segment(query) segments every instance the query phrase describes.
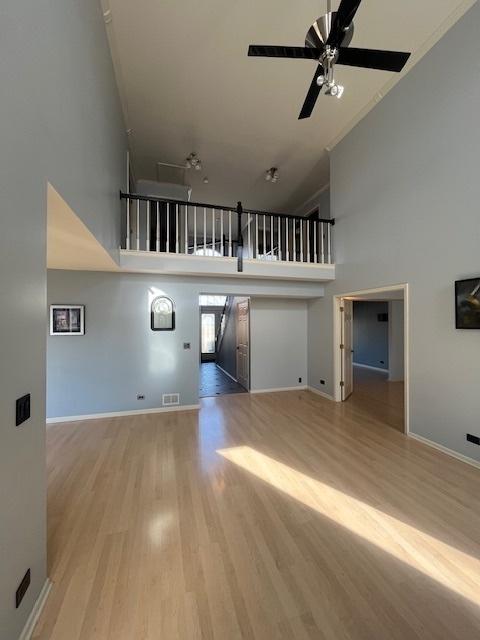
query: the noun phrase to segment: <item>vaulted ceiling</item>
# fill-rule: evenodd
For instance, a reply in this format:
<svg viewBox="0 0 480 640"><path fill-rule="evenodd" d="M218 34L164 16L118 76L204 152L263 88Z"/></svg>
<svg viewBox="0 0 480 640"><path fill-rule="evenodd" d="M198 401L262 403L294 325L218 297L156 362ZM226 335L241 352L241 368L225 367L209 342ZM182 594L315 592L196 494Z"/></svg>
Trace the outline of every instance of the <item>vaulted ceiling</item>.
<svg viewBox="0 0 480 640"><path fill-rule="evenodd" d="M120 93L129 130L133 170L136 178L157 179L157 162L182 163L190 152L196 151L203 163L203 172L187 171L185 179L193 187L193 200L232 205L241 199L247 207L292 212L329 181L328 151L399 79L396 74L337 66L336 76L346 89L341 101L321 95L311 119L298 121L298 114L315 69L315 61L247 58L249 43L303 45L306 32L313 21L326 11L326 0L102 0ZM355 20L355 32L351 46L411 51L413 55L405 73L472 4L474 0L363 0ZM278 167L281 179L275 184L264 181L265 170L273 166ZM333 0L334 10L340 1Z"/></svg>

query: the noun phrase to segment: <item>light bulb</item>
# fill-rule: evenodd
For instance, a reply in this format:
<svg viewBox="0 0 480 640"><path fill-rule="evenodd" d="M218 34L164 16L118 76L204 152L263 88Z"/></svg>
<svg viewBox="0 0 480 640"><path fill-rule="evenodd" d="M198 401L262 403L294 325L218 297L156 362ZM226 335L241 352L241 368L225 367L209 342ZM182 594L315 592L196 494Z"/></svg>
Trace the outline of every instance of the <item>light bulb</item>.
<svg viewBox="0 0 480 640"><path fill-rule="evenodd" d="M269 171L267 171L265 175L265 180L267 181L271 181L272 177L271 172Z"/></svg>
<svg viewBox="0 0 480 640"><path fill-rule="evenodd" d="M325 79L323 75L319 75L316 81L318 86L323 86Z"/></svg>
<svg viewBox="0 0 480 640"><path fill-rule="evenodd" d="M202 167L201 162L199 161L197 161L194 166L195 166L195 170L197 171L201 171Z"/></svg>

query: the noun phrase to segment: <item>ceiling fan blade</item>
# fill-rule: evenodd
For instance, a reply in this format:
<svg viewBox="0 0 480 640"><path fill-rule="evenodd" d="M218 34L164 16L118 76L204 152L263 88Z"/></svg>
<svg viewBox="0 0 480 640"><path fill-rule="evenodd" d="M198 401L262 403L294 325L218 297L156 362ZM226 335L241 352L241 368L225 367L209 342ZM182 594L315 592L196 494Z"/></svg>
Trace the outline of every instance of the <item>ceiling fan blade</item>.
<svg viewBox="0 0 480 640"><path fill-rule="evenodd" d="M310 117L315 105L319 95L322 87L317 84L317 78L319 75L323 75L323 69L322 65L318 65L314 75L298 119L304 119Z"/></svg>
<svg viewBox="0 0 480 640"><path fill-rule="evenodd" d="M323 52L318 49L309 47L279 46L249 45L248 56L271 57L301 59L311 59L318 60Z"/></svg>
<svg viewBox="0 0 480 640"><path fill-rule="evenodd" d="M410 57L410 53L402 52L365 49L347 47L343 48L340 46L337 64L358 67L381 70L396 72L400 72L403 68Z"/></svg>
<svg viewBox="0 0 480 640"><path fill-rule="evenodd" d="M339 47L342 43L346 31L352 22L360 4L361 4L361 0L341 0L341 2L332 25L326 44L335 47Z"/></svg>

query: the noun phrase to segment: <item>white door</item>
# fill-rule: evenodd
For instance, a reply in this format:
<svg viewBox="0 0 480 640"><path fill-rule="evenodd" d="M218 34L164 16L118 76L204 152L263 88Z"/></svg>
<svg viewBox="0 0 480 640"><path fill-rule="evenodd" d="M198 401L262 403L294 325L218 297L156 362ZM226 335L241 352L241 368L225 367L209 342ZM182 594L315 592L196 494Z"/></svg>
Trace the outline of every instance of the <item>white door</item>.
<svg viewBox="0 0 480 640"><path fill-rule="evenodd" d="M247 390L249 389L249 300L237 302L237 329L236 333L237 339L236 351L237 369L237 382Z"/></svg>
<svg viewBox="0 0 480 640"><path fill-rule="evenodd" d="M346 400L353 392L353 301L349 300L342 300L341 303L341 329L341 343L340 347L342 352L342 400Z"/></svg>

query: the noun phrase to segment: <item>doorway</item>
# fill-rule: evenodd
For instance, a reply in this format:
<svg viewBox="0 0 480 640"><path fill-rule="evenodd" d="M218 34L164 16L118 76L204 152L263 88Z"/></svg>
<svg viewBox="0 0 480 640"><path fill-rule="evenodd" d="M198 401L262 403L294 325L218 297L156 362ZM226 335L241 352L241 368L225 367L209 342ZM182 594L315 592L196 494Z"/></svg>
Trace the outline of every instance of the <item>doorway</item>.
<svg viewBox="0 0 480 640"><path fill-rule="evenodd" d="M210 397L248 392L250 382L250 313L249 298L227 295L201 295L199 299L200 317L200 358L199 397Z"/></svg>
<svg viewBox="0 0 480 640"><path fill-rule="evenodd" d="M408 286L402 284L334 296L334 367L335 399L403 433L408 433L409 410L408 406Z"/></svg>

